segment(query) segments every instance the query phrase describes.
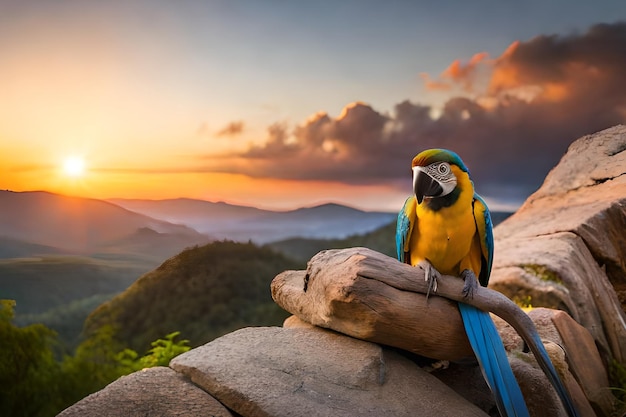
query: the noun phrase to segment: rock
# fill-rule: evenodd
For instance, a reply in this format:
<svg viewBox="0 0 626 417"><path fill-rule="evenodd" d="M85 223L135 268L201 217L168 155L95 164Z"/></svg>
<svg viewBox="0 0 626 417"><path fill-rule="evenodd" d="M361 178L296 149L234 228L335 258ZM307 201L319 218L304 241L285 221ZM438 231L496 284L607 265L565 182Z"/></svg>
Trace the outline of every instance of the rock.
<svg viewBox="0 0 626 417"><path fill-rule="evenodd" d="M605 362L615 359L623 364L626 360L626 264L626 240L623 233L626 228L626 126L620 125L575 141L557 166L550 172L541 188L527 200L517 212L495 228L495 256L490 286L512 298L538 306L557 308L566 311L591 333Z"/></svg>
<svg viewBox="0 0 626 417"><path fill-rule="evenodd" d="M449 387L462 397L486 412L492 416L499 416L497 406L493 395L483 376L482 371L475 360L471 361L468 360L461 363L450 362L446 364L435 364L437 368L429 372Z"/></svg>
<svg viewBox="0 0 626 417"><path fill-rule="evenodd" d="M588 329L605 352L621 351L620 344L626 343L620 327L621 308L610 283L589 252L581 239L572 232L562 232L531 238L513 238L498 240L496 244L497 255L494 261L494 270L490 283L490 287L518 300L529 299L533 307L542 306L566 311L578 322ZM613 327L615 331L605 332Z"/></svg>
<svg viewBox="0 0 626 417"><path fill-rule="evenodd" d="M567 314L561 311L553 311L551 319L562 340L566 350L569 368L591 405L599 416L611 416L615 399L611 393L607 374L592 336L586 329L577 323Z"/></svg>
<svg viewBox="0 0 626 417"><path fill-rule="evenodd" d="M618 125L593 134L585 136L573 142L559 163L547 176L541 188L533 197L535 198L552 195L560 195L563 190L575 190L595 185L621 176L626 173L626 159L623 153L626 149L626 126Z"/></svg>
<svg viewBox="0 0 626 417"><path fill-rule="evenodd" d="M610 416L613 410L613 397L610 392L607 375L592 336L584 327L577 323L564 311L536 307L528 312L556 369L567 388L580 414L584 416ZM564 412L555 391L539 368L532 354L525 352L522 340L508 324L497 318L493 318L508 352L511 364L528 404L541 404L544 410L552 410L545 415L560 415ZM531 415L541 415L538 408L535 414L531 409Z"/></svg>
<svg viewBox="0 0 626 417"><path fill-rule="evenodd" d="M185 375L228 407L243 416L413 416L417 414L424 416L486 416L481 410L459 396L436 378L423 371L415 364L397 353L378 345L319 328L246 328L229 334L177 357L169 364L172 368Z"/></svg>
<svg viewBox="0 0 626 417"><path fill-rule="evenodd" d="M511 367L518 382L525 399L529 412L530 416L543 416L566 417L567 415L561 405L556 393L545 377L542 371L535 366L528 358L521 359L516 357L510 358Z"/></svg>
<svg viewBox="0 0 626 417"><path fill-rule="evenodd" d="M290 316L284 321L283 326L285 328L307 328L309 329L317 327L313 325L302 320L293 314L292 316Z"/></svg>
<svg viewBox="0 0 626 417"><path fill-rule="evenodd" d="M164 367L157 367L147 369L122 377L110 384L102 390L88 396L60 413L58 417L63 417L154 416L165 417L172 416L197 416L234 417L231 413L215 399L205 392L171 369Z"/></svg>

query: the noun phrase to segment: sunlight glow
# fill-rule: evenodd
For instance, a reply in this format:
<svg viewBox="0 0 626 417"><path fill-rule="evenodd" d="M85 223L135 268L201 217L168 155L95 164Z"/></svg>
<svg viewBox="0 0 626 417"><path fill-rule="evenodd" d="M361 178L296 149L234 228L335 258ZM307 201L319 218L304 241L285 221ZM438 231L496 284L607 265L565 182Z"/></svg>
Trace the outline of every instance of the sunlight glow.
<svg viewBox="0 0 626 417"><path fill-rule="evenodd" d="M63 166L63 170L66 175L73 177L80 177L84 174L85 170L85 164L83 158L76 156L72 156L65 159Z"/></svg>

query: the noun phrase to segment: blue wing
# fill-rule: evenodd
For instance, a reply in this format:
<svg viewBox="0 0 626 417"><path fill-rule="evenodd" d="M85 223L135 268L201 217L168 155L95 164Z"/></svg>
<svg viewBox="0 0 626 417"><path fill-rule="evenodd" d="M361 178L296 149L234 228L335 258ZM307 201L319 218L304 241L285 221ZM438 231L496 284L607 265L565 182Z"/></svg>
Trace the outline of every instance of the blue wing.
<svg viewBox="0 0 626 417"><path fill-rule="evenodd" d="M487 286L493 262L494 246L493 227L489 210L486 203L479 195L475 193L474 196L473 208L474 216L480 240L482 256L481 269L478 279L482 286Z"/></svg>
<svg viewBox="0 0 626 417"><path fill-rule="evenodd" d="M409 260L407 255L409 250L409 241L415 222L415 211L416 201L414 196L410 196L405 202L398 215L396 229L396 244L397 258L400 262L409 263Z"/></svg>

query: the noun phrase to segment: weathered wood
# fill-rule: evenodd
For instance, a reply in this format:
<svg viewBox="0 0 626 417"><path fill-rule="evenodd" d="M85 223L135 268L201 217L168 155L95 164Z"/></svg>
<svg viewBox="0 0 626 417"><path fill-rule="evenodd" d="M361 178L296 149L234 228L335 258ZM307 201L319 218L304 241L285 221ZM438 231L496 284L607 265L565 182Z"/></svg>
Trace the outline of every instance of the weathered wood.
<svg viewBox="0 0 626 417"><path fill-rule="evenodd" d="M401 264L393 259L364 248L354 248L345 250L322 251L310 260L307 271L286 271L276 277L272 284L272 296L281 307L305 321L318 326L328 328L357 338L400 348L431 358L452 360L473 356L472 351L466 336L456 303L441 297L431 297L427 300L423 294L384 282L394 279L389 273L388 263L406 267L413 273L413 279L423 281L418 275L422 270ZM305 279L308 279L307 292L304 291Z"/></svg>
<svg viewBox="0 0 626 417"><path fill-rule="evenodd" d="M472 355L456 304L450 300L467 303L485 311L494 313L509 323L522 337L537 359L544 373L548 374L547 365L540 357L538 343L541 343L532 320L516 305L502 294L484 287L477 288L472 298L467 299L462 295L463 279L443 275L438 282L437 296L426 299L427 284L424 279L424 271L418 267L412 267L387 256L366 248L350 248L341 250L329 250L320 252L310 260L306 271L287 271L277 276L272 283L272 297L282 308L308 322L366 340L398 347L432 358L453 360Z"/></svg>

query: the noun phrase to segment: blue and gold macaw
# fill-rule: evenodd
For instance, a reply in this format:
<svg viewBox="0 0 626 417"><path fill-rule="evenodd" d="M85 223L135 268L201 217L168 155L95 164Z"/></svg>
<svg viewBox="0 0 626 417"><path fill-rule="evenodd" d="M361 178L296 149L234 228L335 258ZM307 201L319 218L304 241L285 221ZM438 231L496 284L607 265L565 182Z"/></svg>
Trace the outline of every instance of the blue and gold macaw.
<svg viewBox="0 0 626 417"><path fill-rule="evenodd" d="M427 295L437 290L437 279L442 274L464 278L463 296L471 297L478 285L487 286L492 266L494 245L490 213L484 200L476 193L468 170L459 156L454 152L442 149L431 149L419 153L412 161L414 195L407 199L398 216L396 236L397 256L400 261L423 268L428 285ZM463 303L458 304L468 338L487 382L495 397L500 414L507 417L529 415L522 393L511 369L503 344L489 313ZM555 376L562 391L566 392L554 370ZM544 349L545 359L552 365ZM574 408L571 404L565 404L566 408Z"/></svg>

